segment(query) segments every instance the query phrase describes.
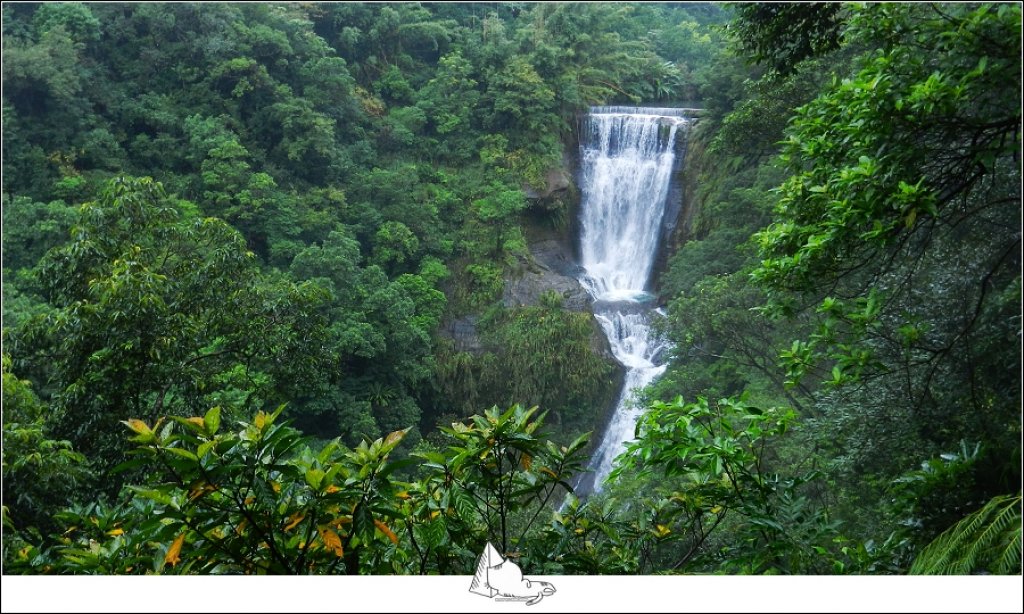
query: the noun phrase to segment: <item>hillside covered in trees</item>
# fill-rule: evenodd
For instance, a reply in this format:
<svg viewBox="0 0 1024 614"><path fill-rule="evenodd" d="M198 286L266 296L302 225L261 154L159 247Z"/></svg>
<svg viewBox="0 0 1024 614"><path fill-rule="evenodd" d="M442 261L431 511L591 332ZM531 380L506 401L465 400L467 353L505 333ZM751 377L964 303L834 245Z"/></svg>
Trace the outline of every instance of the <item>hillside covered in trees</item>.
<svg viewBox="0 0 1024 614"><path fill-rule="evenodd" d="M1014 3L884 4L521 3L66 3L3 4L3 562L4 574L470 574L486 541L536 574L1021 574L1021 7ZM662 249L653 289L665 314L658 331L671 344L665 373L644 390L636 435L600 493L573 496L623 378L575 281L548 266L553 254L571 261L580 219L579 155L584 119L595 105L698 108L673 196L682 213Z"/></svg>

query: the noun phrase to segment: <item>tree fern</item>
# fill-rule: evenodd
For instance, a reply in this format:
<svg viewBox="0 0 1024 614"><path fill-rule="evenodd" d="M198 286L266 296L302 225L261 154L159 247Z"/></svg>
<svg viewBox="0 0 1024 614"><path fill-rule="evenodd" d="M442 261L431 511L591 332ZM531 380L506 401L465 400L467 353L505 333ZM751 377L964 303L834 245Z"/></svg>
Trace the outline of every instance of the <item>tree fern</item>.
<svg viewBox="0 0 1024 614"><path fill-rule="evenodd" d="M932 541L917 557L910 569L910 574L944 575L955 574L967 574L982 571L998 574L1021 574L1021 560L1022 518L1021 510L1022 494L1004 495L995 497L980 509L970 514Z"/></svg>

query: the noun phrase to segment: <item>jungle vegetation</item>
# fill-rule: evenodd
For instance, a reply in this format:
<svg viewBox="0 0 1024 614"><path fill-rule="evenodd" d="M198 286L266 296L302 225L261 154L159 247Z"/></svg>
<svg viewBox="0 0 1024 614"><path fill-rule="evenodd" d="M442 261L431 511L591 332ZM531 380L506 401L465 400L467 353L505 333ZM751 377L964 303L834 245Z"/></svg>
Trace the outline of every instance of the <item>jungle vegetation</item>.
<svg viewBox="0 0 1024 614"><path fill-rule="evenodd" d="M3 4L3 573L60 574L469 574L486 540L537 574L963 574L1021 574L1021 8L1013 3L902 4L478 3L64 3ZM595 346L593 316L566 308L555 293L530 306L503 301L505 285L531 266L530 241L553 234L569 242L579 194L546 191L547 178L577 146L580 115L599 104L685 105L704 109L688 138L686 212L656 284L674 351L667 373L644 392L645 413L606 490L582 501L569 492L617 382L615 363ZM477 345L469 348L450 332L456 321L474 321Z"/></svg>

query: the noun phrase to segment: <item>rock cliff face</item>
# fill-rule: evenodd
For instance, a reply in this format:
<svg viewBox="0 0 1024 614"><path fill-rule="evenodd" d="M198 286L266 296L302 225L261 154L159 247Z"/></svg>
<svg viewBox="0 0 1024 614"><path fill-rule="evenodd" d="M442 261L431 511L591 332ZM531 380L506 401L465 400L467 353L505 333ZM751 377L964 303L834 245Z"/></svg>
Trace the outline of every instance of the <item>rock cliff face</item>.
<svg viewBox="0 0 1024 614"><path fill-rule="evenodd" d="M563 310L591 313L593 299L578 281L580 268L573 256L571 245L567 237L554 238L546 232L540 237L535 237L529 244L531 261L525 265L521 276L506 281L502 303L508 308L535 306L541 304L541 296L547 292L554 292L561 298ZM592 318L591 346L593 351L610 363L618 366L608 341L597 322Z"/></svg>
<svg viewBox="0 0 1024 614"><path fill-rule="evenodd" d="M530 200L546 200L560 192L567 192L572 186L572 181L568 171L565 167L568 160L563 156L563 167L549 169L545 177L545 186L539 190L529 186L524 186L523 190L526 198Z"/></svg>
<svg viewBox="0 0 1024 614"><path fill-rule="evenodd" d="M563 308L576 312L589 311L591 298L578 281L579 266L574 263L570 248L566 242L547 238L528 244L532 261L526 264L521 277L506 281L503 299L505 306L509 308L540 305L542 295L547 292L555 292L562 300Z"/></svg>
<svg viewBox="0 0 1024 614"><path fill-rule="evenodd" d="M453 340L456 351L465 352L476 354L483 352L484 348L477 329L477 324L479 320L479 316L475 315L469 315L447 322L440 331L441 335L449 338Z"/></svg>
<svg viewBox="0 0 1024 614"><path fill-rule="evenodd" d="M660 277L666 268L669 258L691 237L695 204L696 187L699 170L699 160L703 153L703 146L699 139L694 138L695 128L691 125L679 140L676 153L677 161L672 180L672 186L667 197L665 216L662 226L662 231L653 267L651 281L654 293L659 296L659 303L664 304L669 297L660 296Z"/></svg>
<svg viewBox="0 0 1024 614"><path fill-rule="evenodd" d="M575 312L589 312L592 299L578 281L579 266L574 261L571 245L567 240L546 236L534 239L528 244L529 256L521 262L519 270L513 278L506 279L502 299L503 306L510 309L539 306L545 294L554 292L560 299L563 309ZM474 353L485 350L480 340L476 328L479 315L467 315L447 323L442 330L442 334L454 340L457 350ZM603 335L596 326L594 332L594 346L611 360L611 354Z"/></svg>

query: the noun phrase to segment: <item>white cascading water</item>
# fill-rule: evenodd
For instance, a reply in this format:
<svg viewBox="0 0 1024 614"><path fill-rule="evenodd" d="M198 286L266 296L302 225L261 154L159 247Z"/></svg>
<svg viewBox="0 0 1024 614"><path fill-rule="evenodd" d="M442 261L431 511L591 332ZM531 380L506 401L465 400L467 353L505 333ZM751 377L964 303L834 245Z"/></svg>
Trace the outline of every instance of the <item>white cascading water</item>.
<svg viewBox="0 0 1024 614"><path fill-rule="evenodd" d="M578 495L599 491L613 466L613 460L625 450L626 443L634 438L635 425L641 411L634 402L635 391L650 383L667 368L659 360L666 343L654 335L650 326L653 298L646 290L654 261L675 161L676 132L688 123L681 109L610 107L595 107L587 117L587 131L583 138L581 168L582 202L580 252L584 273L579 281L595 299L594 312L608 339L614 356L626 369L625 381L614 413L590 462L590 470L576 487Z"/></svg>

